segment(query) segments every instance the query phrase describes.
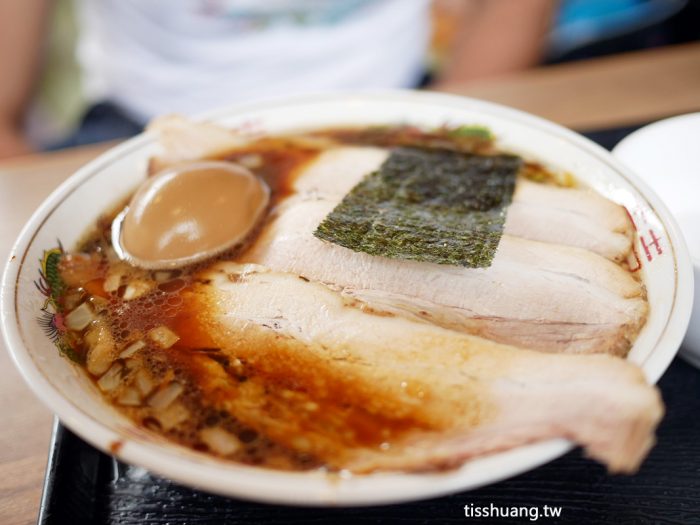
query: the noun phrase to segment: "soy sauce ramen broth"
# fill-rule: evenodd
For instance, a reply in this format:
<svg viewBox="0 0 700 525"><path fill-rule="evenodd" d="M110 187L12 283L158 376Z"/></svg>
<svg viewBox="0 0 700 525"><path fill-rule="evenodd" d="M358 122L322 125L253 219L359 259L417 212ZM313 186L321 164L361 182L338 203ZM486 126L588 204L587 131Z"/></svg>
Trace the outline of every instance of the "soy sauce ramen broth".
<svg viewBox="0 0 700 525"><path fill-rule="evenodd" d="M73 253L64 254L58 266L63 285L58 302L65 327L61 346L69 357L82 365L108 401L138 424L185 446L242 463L289 470L303 470L324 467L322 463L299 448L294 450L281 446L238 420L231 413L215 408L225 403L225 399L206 399L198 387L198 374L206 374L206 362L217 362L239 386L256 373L243 359L232 359L217 348L206 345L206 337L183 306L183 296L200 277L201 272L220 260L235 260L243 247L196 265L177 270L149 271L130 266L117 258L111 244L110 223L127 200L102 217ZM296 137L265 137L223 157L242 164L266 181L272 190L271 208L290 192L295 173L315 158L324 143L368 144L382 146L415 145L489 153L494 151L490 135L461 133L448 129L426 132L410 127L376 127L361 129L331 129ZM563 180L536 164L528 163L523 174L534 179L570 186L571 179ZM267 381L259 403L265 403L264 395L274 395L277 400L284 386L273 379ZM366 442L382 442L381 436L367 435ZM235 396L237 392L219 392L219 396Z"/></svg>

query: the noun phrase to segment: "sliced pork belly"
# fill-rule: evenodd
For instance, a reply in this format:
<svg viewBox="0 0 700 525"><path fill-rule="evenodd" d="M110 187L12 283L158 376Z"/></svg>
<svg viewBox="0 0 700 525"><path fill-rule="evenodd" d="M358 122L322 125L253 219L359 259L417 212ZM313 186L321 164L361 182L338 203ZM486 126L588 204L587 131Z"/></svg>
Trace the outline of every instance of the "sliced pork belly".
<svg viewBox="0 0 700 525"><path fill-rule="evenodd" d="M630 349L632 339L645 319L647 309L643 287L631 274L612 262L594 253L578 248L534 241L503 235L491 267L476 269L371 256L316 239L312 231L332 209L335 203L318 197L314 199L298 198L288 200L249 251L243 255L242 261L260 264L278 271L294 273L335 287L372 307L411 317L419 317L442 326L491 338L500 342L548 351L565 352L604 352L623 355Z"/></svg>
<svg viewBox="0 0 700 525"><path fill-rule="evenodd" d="M519 179L514 196L514 202L521 202L536 206L549 207L569 211L598 222L612 232L627 233L632 225L625 208L605 198L593 191L585 189L564 188L530 181L526 179Z"/></svg>
<svg viewBox="0 0 700 525"><path fill-rule="evenodd" d="M575 246L589 250L612 260L620 262L624 261L631 249L631 236L626 233L620 233L609 230L596 220L569 210L552 207L544 207L540 205L521 201L515 201L509 207L504 231L508 234L528 239Z"/></svg>
<svg viewBox="0 0 700 525"><path fill-rule="evenodd" d="M384 148L360 146L344 146L326 149L302 171L297 175L291 187L297 192L324 195L328 198L335 195L337 202L367 175L377 170L389 156L390 151Z"/></svg>
<svg viewBox="0 0 700 525"><path fill-rule="evenodd" d="M508 209L505 230L508 234L530 239L576 246L595 252L605 257L619 262L625 260L632 247L633 227L625 209L592 191L581 189L563 188L533 182L521 177L517 183L512 205Z"/></svg>
<svg viewBox="0 0 700 525"><path fill-rule="evenodd" d="M148 132L154 133L158 138L160 149L159 155L154 156L149 163L149 173L152 174L184 161L191 161L217 157L226 152L243 146L249 140L233 130L208 122L195 122L177 114L172 114L159 117L152 120L147 127Z"/></svg>
<svg viewBox="0 0 700 525"><path fill-rule="evenodd" d="M631 248L632 226L624 208L589 190L561 188L533 182L521 177L517 183L512 205L508 209L505 230L508 234L529 239L581 247L617 261L625 260ZM350 146L327 149L296 178L293 186L296 192L325 195L328 199L335 198L338 202L345 195L366 175L378 169L389 155L389 150L373 147L359 147Z"/></svg>
<svg viewBox="0 0 700 525"><path fill-rule="evenodd" d="M196 317L202 335L182 335L186 347L218 347L228 358L213 360L200 353L187 354L203 372L192 376L205 399L220 400L218 409L228 411L239 421L289 450L303 453L331 467L363 472L382 470L430 470L456 466L470 458L532 442L560 437L572 439L615 472L634 472L654 441L652 433L663 412L656 390L646 384L639 370L628 362L608 356L553 355L519 349L403 318L364 312L348 304L348 299L320 284L253 265L221 263L206 272L185 295L185 311Z"/></svg>

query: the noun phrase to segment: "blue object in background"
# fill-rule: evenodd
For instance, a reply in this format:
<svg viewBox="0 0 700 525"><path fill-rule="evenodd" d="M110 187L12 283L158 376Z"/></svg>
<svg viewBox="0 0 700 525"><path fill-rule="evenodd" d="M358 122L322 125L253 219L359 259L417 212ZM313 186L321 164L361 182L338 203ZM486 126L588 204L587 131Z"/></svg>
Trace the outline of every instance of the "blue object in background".
<svg viewBox="0 0 700 525"><path fill-rule="evenodd" d="M580 47L642 29L665 20L678 12L687 4L687 0L563 0L553 29L550 35L550 56L555 58Z"/></svg>

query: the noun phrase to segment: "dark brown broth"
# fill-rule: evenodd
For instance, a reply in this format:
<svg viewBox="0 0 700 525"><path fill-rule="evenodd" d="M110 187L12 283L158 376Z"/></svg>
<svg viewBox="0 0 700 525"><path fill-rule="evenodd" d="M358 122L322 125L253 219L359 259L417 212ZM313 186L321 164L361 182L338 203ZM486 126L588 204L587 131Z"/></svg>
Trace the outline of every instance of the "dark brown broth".
<svg viewBox="0 0 700 525"><path fill-rule="evenodd" d="M144 370L161 389L174 380L186 387L177 400L188 413L187 420L168 429L150 408L125 406L118 402L119 389L105 395L124 412L145 427L165 435L188 447L213 452L198 436L198 432L207 427L220 427L237 438L241 445L240 450L226 456L238 462L284 469L303 469L320 466L318 462L306 455L285 449L235 419L230 413L210 405L198 390L200 367L196 366L201 358L218 360L217 349L207 349L199 345L191 346L198 328L188 321L186 313L182 311L183 297L198 273L219 260L229 260L235 256L236 249L211 260L179 270L160 272L132 269L130 278L156 281L156 275L169 274L142 297L127 301L123 299L129 279L114 293L104 293L104 284L112 266L121 263L115 260L111 244L111 222L127 201L123 202L103 216L79 245L74 256L65 256L60 266L62 276L68 285L64 295L76 303L98 300L102 309L99 315L107 324L117 349L122 350L135 341L144 340L148 345L131 358L116 360L125 365L122 382L128 383L135 370ZM260 165L250 169L265 180L272 189L271 207L289 193L295 171L315 157L317 150L297 147L285 140L264 139L247 148L232 153L224 158L234 161L255 155L260 157ZM150 330L163 326L176 330L181 340L167 350L160 349L145 337ZM88 345L83 334L72 333L71 343L79 359L84 361L88 352ZM152 393L144 397L144 402L153 397Z"/></svg>

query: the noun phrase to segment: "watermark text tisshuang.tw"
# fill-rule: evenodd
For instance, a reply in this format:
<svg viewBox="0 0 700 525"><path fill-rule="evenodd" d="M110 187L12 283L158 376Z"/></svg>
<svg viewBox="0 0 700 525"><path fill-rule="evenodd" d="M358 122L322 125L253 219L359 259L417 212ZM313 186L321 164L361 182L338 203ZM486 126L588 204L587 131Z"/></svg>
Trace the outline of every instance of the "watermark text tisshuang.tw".
<svg viewBox="0 0 700 525"><path fill-rule="evenodd" d="M464 509L465 518L519 518L526 519L530 521L536 521L541 518L556 518L561 516L562 508L548 505L538 506L510 506L496 505L492 503L488 505L465 504Z"/></svg>

